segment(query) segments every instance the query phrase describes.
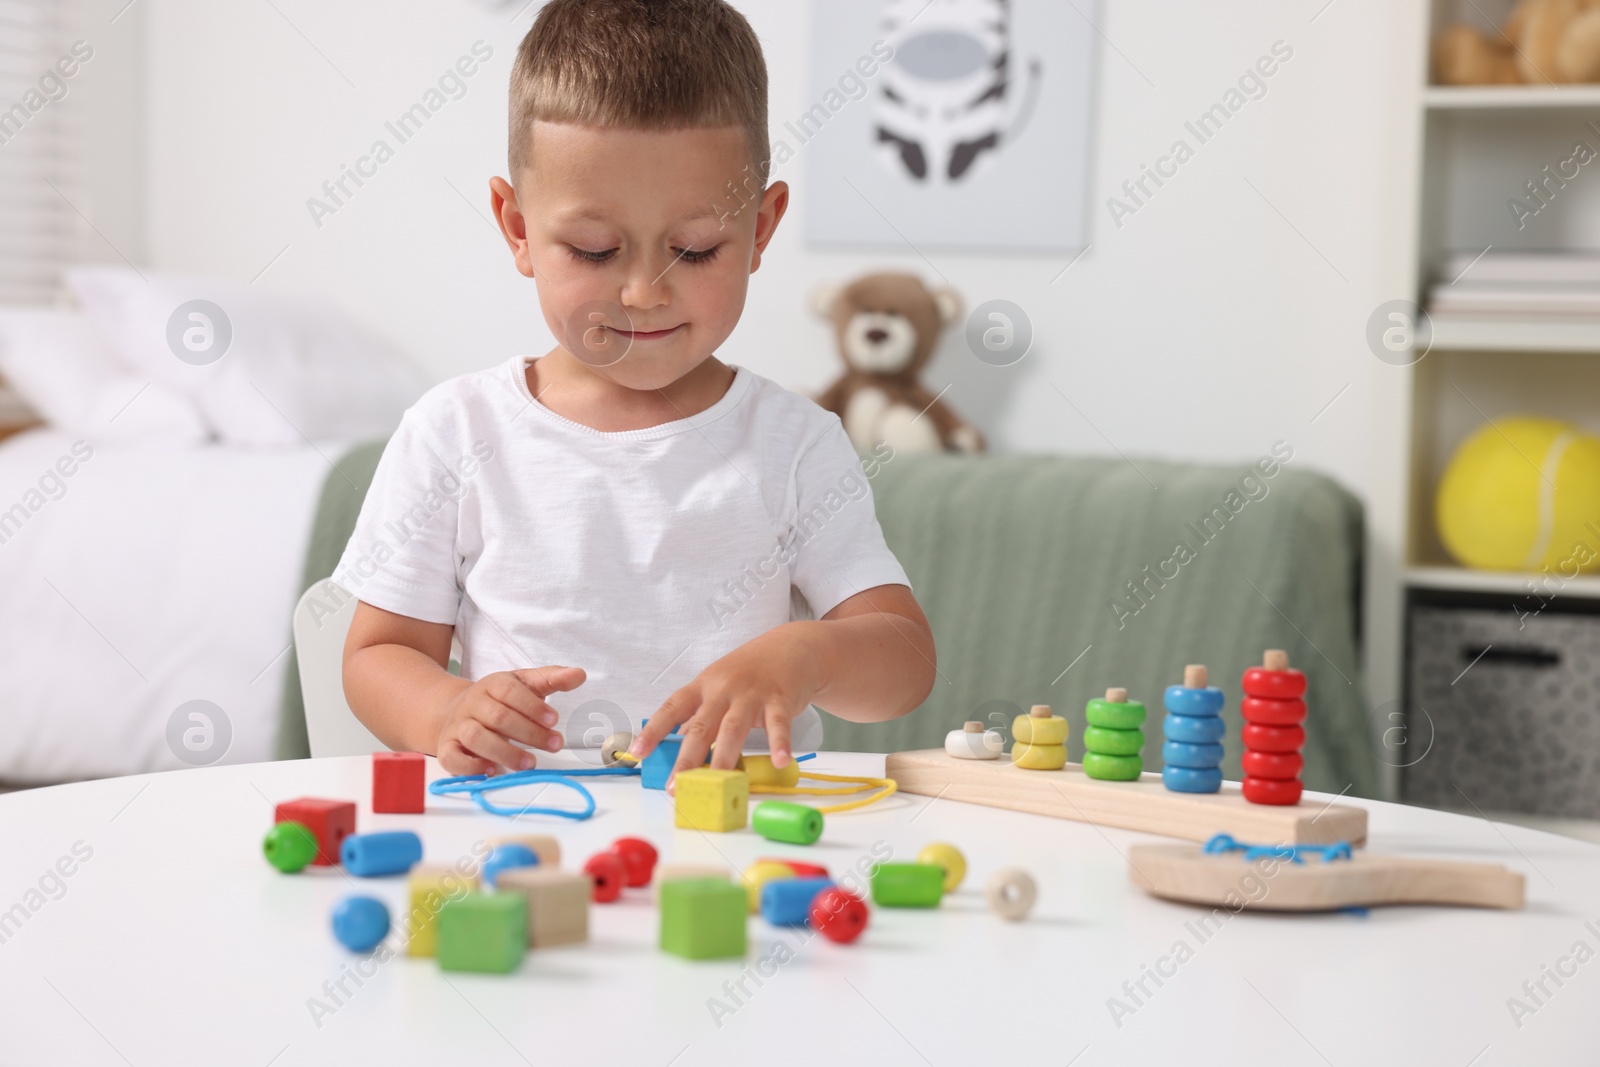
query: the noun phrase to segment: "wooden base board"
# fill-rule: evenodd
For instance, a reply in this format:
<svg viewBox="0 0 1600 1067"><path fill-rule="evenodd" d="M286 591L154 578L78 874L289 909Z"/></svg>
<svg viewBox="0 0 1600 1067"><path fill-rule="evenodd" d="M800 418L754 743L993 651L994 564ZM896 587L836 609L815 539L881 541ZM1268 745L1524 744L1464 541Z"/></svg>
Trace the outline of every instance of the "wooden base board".
<svg viewBox="0 0 1600 1067"><path fill-rule="evenodd" d="M968 760L951 757L941 749L888 754L885 775L897 782L900 791L1199 841L1223 831L1248 844L1363 844L1367 835L1367 811L1362 808L1307 800L1293 806L1256 805L1244 800L1238 783L1225 782L1219 794L1189 794L1166 790L1159 774L1145 773L1139 781L1112 782L1089 779L1076 763L1055 772L1015 768L1005 756L995 760Z"/></svg>
<svg viewBox="0 0 1600 1067"><path fill-rule="evenodd" d="M1301 912L1397 904L1444 905L1507 909L1523 908L1525 876L1498 865L1420 859L1356 852L1349 859L1327 862L1316 856L1306 856L1300 864L1269 858L1247 863L1240 853L1209 855L1191 845L1136 845L1128 850L1130 881L1156 896L1181 902L1240 910Z"/></svg>

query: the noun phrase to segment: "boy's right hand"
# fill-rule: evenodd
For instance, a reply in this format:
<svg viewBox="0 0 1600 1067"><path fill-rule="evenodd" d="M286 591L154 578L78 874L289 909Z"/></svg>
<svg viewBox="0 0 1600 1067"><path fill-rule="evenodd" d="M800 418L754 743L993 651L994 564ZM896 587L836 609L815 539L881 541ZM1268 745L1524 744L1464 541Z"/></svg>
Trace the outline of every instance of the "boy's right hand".
<svg viewBox="0 0 1600 1067"><path fill-rule="evenodd" d="M510 771L532 769L537 759L513 742L553 752L562 748L563 739L556 727L558 713L544 701L551 693L575 690L587 677L581 668L556 666L492 673L471 684L449 700L435 749L440 765L452 775L497 774L500 768Z"/></svg>

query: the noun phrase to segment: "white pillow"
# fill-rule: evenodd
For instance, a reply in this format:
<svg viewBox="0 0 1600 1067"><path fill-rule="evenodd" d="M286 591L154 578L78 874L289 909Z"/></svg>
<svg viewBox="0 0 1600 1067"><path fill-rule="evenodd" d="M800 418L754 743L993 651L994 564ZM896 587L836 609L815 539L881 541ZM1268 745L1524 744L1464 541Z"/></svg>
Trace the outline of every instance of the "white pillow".
<svg viewBox="0 0 1600 1067"><path fill-rule="evenodd" d="M145 441L185 444L205 441L209 434L196 408L182 396L147 377L137 376L124 367L87 317L80 313L48 309L0 309L0 373L48 425L92 441Z"/></svg>
<svg viewBox="0 0 1600 1067"><path fill-rule="evenodd" d="M404 411L430 384L396 347L363 329L326 301L292 298L246 284L153 275L147 280L126 268L89 267L69 270L66 281L78 300L128 365L189 397L213 432L225 445L298 446L304 442L377 438L393 431Z"/></svg>

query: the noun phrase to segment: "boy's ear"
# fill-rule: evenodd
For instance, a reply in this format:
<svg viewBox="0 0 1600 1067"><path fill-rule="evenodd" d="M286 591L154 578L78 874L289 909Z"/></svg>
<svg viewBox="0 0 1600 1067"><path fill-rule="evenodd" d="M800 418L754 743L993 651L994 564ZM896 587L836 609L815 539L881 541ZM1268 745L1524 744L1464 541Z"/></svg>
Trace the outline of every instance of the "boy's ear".
<svg viewBox="0 0 1600 1067"><path fill-rule="evenodd" d="M825 320L831 318L838 299L843 290L842 286L834 282L821 282L814 287L810 296L810 307L815 315Z"/></svg>
<svg viewBox="0 0 1600 1067"><path fill-rule="evenodd" d="M528 245L526 219L519 204L517 192L509 182L499 177L492 177L490 183L492 213L513 255L518 271L526 277L533 278L535 274Z"/></svg>

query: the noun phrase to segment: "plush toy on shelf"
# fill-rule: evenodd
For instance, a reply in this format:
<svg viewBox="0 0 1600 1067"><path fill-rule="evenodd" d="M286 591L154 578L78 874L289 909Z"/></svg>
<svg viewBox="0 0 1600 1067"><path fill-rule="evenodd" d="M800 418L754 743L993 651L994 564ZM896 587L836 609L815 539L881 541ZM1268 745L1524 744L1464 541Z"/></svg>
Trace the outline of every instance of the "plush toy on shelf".
<svg viewBox="0 0 1600 1067"><path fill-rule="evenodd" d="M1501 418L1472 435L1456 450L1440 483L1436 505L1437 529L1446 548L1462 565L1478 569L1512 571L1548 570L1568 578L1600 567L1600 439L1556 419L1528 417Z"/></svg>
<svg viewBox="0 0 1600 1067"><path fill-rule="evenodd" d="M1520 0L1498 31L1486 33L1473 26L1456 23L1445 28L1435 39L1433 53L1435 82L1445 85L1544 84L1600 82L1600 0Z"/></svg>
<svg viewBox="0 0 1600 1067"><path fill-rule="evenodd" d="M914 274L882 273L865 276L843 286L824 284L813 294L813 310L832 324L847 371L816 399L822 407L838 415L857 450L868 452L885 442L898 453L949 451L980 452L985 448L983 436L919 383L918 374L932 356L942 329L960 316L961 298L951 289L931 290Z"/></svg>

